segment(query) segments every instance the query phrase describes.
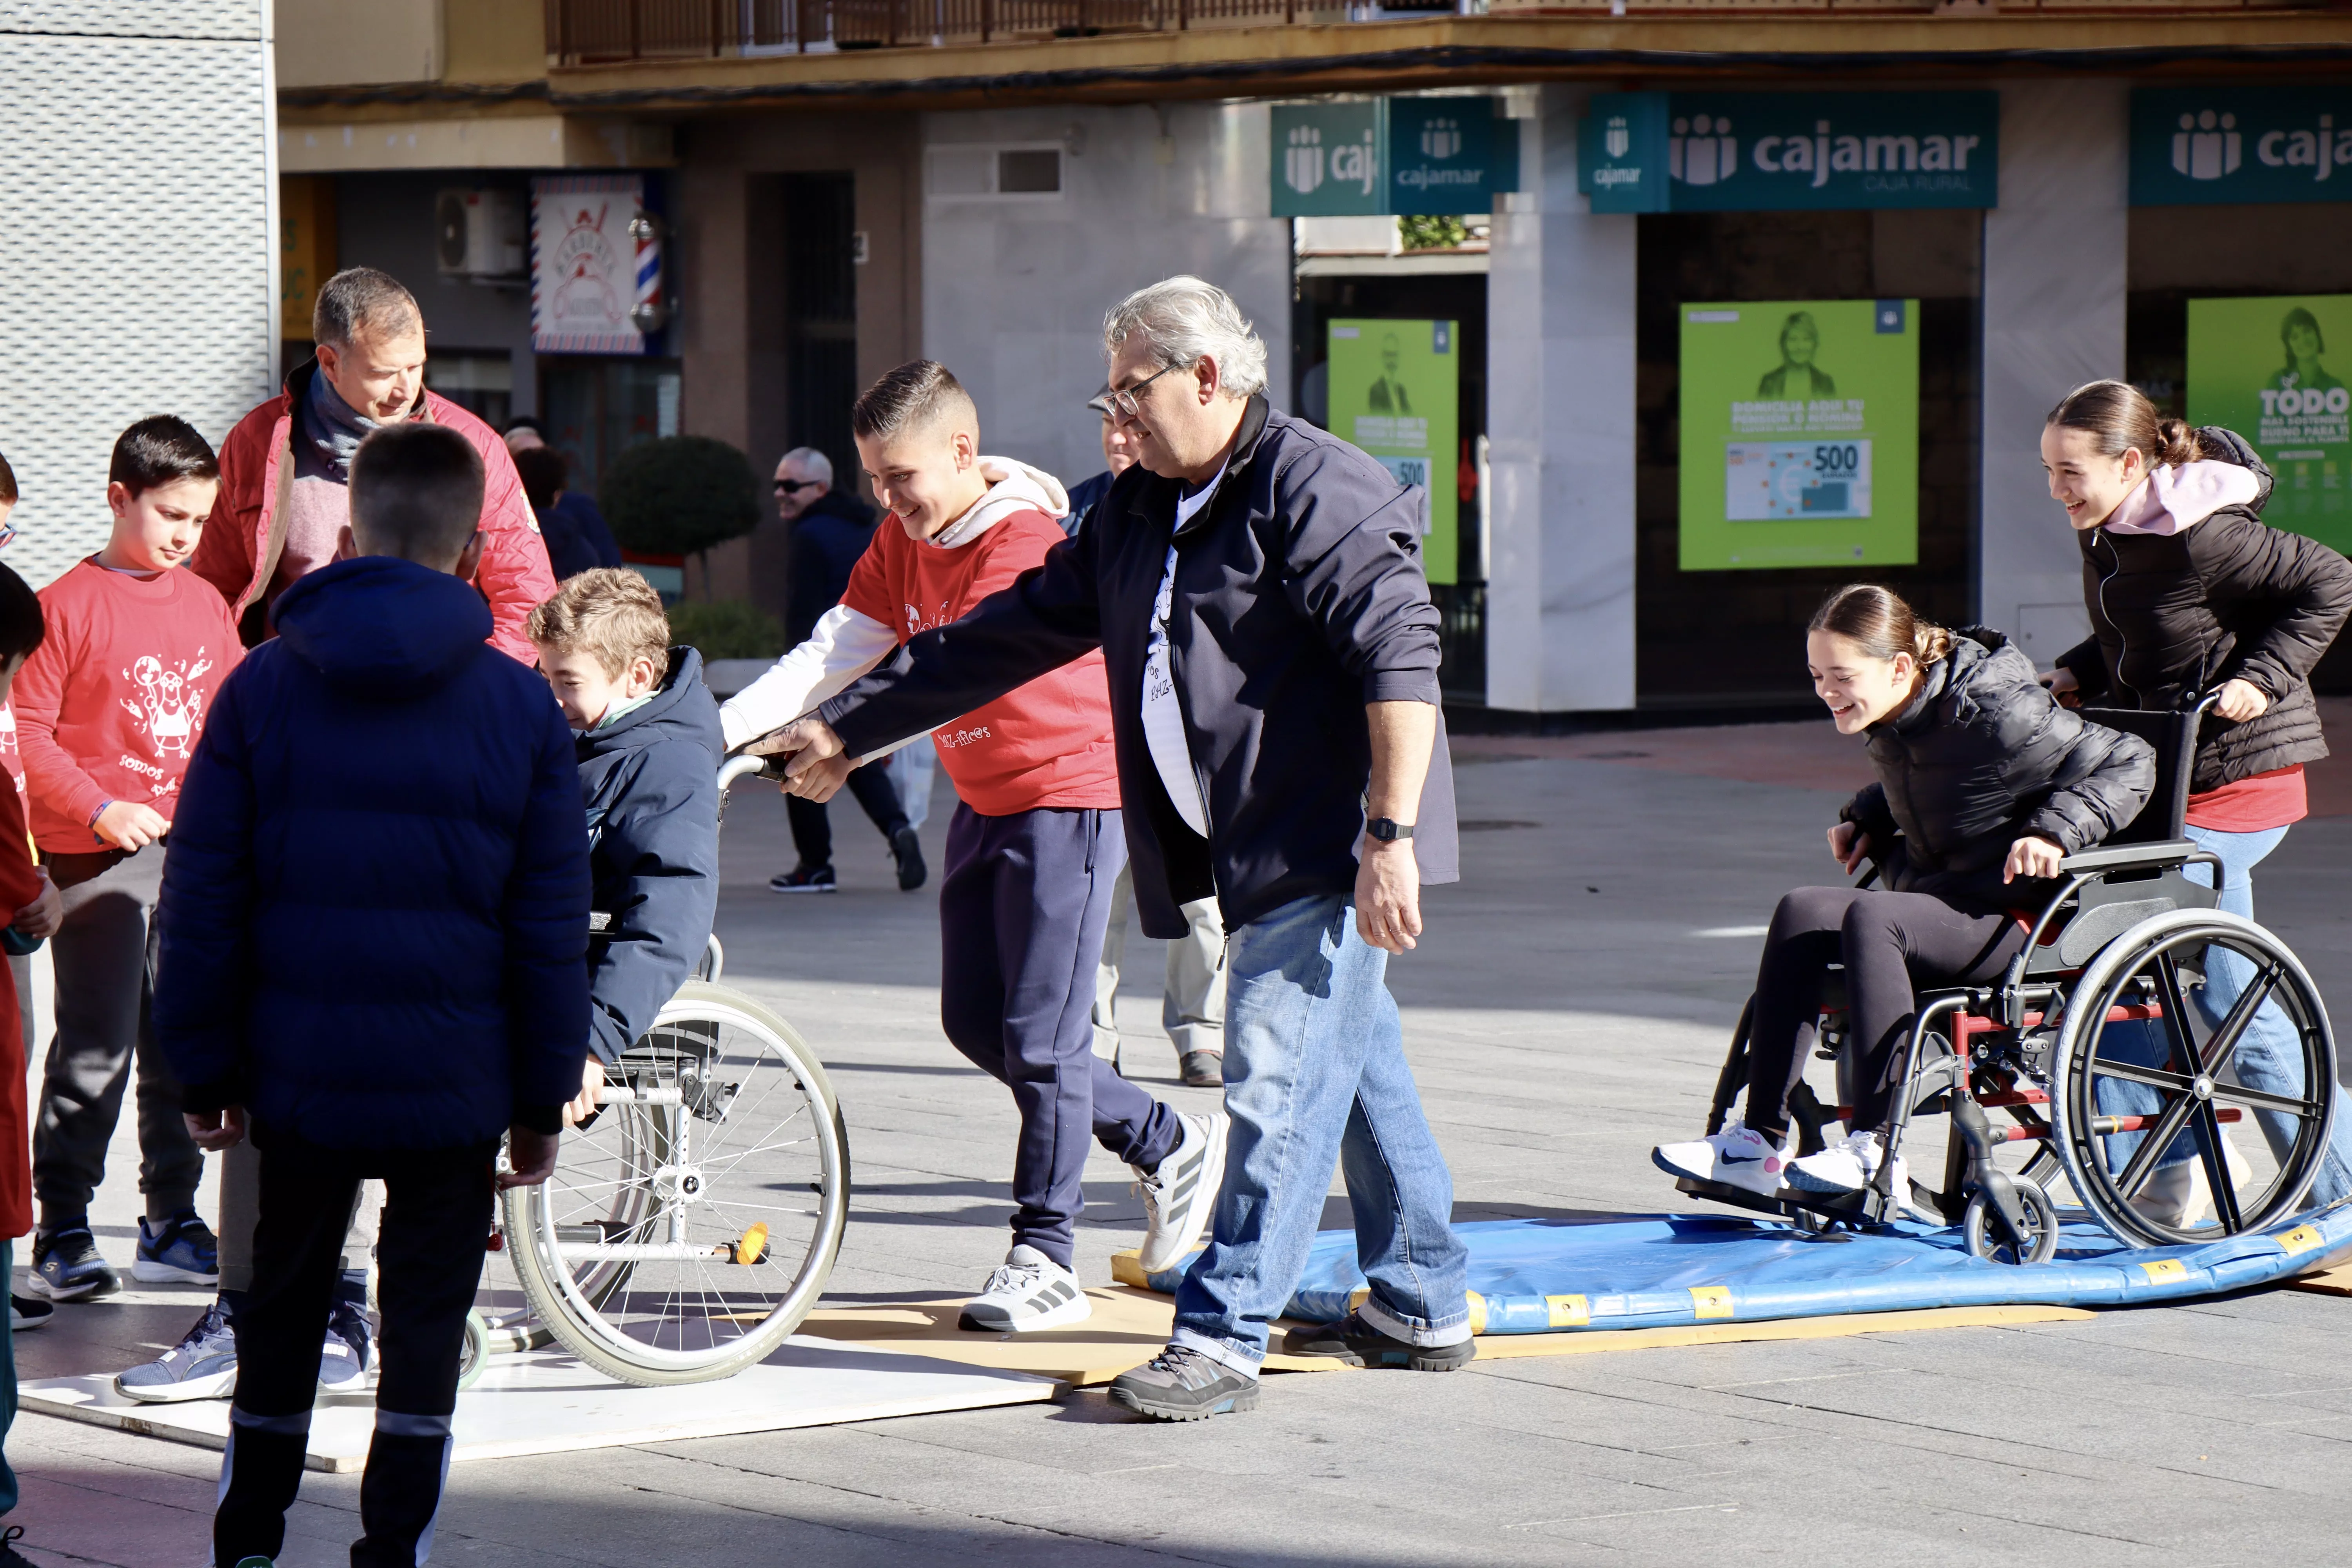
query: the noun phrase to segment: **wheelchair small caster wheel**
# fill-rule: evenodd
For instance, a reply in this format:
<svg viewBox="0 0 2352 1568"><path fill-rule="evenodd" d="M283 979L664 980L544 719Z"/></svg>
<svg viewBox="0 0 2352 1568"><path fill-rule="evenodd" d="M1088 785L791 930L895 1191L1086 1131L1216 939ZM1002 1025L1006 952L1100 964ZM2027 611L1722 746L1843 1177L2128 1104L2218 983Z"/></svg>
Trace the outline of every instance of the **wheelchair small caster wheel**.
<svg viewBox="0 0 2352 1568"><path fill-rule="evenodd" d="M2011 1178L2011 1184L2027 1234L2022 1247L2006 1239L1997 1215L1987 1195L1980 1190L1970 1195L1963 1220L1964 1243L1971 1257L2005 1264L2042 1263L2054 1255L2061 1228L2053 1204L2041 1185L2021 1178Z"/></svg>
<svg viewBox="0 0 2352 1568"><path fill-rule="evenodd" d="M481 1375L491 1354L488 1328L478 1310L470 1310L467 1313L459 1371L458 1387L461 1391L472 1387Z"/></svg>

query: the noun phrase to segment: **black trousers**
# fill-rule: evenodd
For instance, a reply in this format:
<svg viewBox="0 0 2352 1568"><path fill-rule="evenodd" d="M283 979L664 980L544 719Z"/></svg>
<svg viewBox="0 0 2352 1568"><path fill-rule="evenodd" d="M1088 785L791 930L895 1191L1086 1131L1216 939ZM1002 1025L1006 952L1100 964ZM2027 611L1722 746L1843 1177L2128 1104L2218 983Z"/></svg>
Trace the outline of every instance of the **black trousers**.
<svg viewBox="0 0 2352 1568"><path fill-rule="evenodd" d="M886 838L909 824L893 777L887 765L870 763L854 770L848 776L846 787ZM786 799L791 831L802 867L827 867L832 861L833 843L827 805L790 795Z"/></svg>
<svg viewBox="0 0 2352 1568"><path fill-rule="evenodd" d="M1760 962L1750 1028L1747 1125L1776 1141L1788 1126L1787 1099L1801 1075L1821 1005L1828 965L1844 964L1849 1049L1858 1053L1853 1130L1876 1131L1886 1125L1916 1010L1916 984L1980 984L1998 976L2024 943L2026 933L2008 914L1969 915L1931 895L1846 888L1804 888L1787 894L1775 910Z"/></svg>
<svg viewBox="0 0 2352 1568"><path fill-rule="evenodd" d="M388 1194L379 1238L380 1361L376 1422L361 1495L362 1540L352 1547L352 1568L414 1568L428 1552L447 1463L466 1316L478 1287L492 1211L494 1144L436 1151L329 1150L258 1126L259 1197L252 1286L234 1323L240 1363L213 1541L216 1564L277 1555L284 1542L284 1513L298 1493L320 1363L323 1325L329 1319L350 1213L361 1180L380 1177Z"/></svg>

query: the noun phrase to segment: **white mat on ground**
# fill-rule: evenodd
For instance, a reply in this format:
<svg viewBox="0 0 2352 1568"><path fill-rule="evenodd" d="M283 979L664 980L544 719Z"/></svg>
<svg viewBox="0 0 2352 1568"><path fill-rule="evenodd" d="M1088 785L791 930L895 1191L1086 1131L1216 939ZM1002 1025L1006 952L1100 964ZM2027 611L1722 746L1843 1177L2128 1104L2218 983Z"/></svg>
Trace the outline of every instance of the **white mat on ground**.
<svg viewBox="0 0 2352 1568"><path fill-rule="evenodd" d="M496 1357L477 1385L460 1394L455 1424L458 1461L784 1429L1049 1400L1060 1386L1053 1380L893 1352L870 1352L797 1336L767 1361L729 1380L649 1389L615 1384L558 1351ZM229 1407L226 1399L146 1405L120 1398L107 1375L23 1382L18 1390L19 1408L217 1449L226 1444ZM309 1447L310 1467L331 1473L362 1469L374 1421L370 1395L323 1398L315 1409Z"/></svg>

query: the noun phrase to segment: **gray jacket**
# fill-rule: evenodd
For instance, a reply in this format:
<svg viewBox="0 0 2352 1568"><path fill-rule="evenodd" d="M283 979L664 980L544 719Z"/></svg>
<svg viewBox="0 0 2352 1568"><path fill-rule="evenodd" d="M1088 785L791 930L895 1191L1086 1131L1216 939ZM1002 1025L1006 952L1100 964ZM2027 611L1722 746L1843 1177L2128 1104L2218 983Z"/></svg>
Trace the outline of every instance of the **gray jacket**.
<svg viewBox="0 0 2352 1568"><path fill-rule="evenodd" d="M854 755L936 727L1098 647L1104 650L1135 895L1146 935L1176 938L1187 929L1178 905L1214 892L1231 931L1303 897L1352 894L1370 759L1365 704L1384 700L1438 703L1439 616L1430 599L1419 556L1418 500L1371 458L1312 426L1271 410L1262 395L1250 398L1229 463L1210 500L1178 533L1172 526L1181 485L1136 467L1119 476L1077 535L1049 551L1044 563L954 623L913 637L898 655L819 710ZM1152 762L1142 729L1140 694L1153 606L1171 542L1178 551L1170 634L1172 674L1211 831L1205 842L1182 824ZM1413 842L1424 883L1458 879L1452 782L1442 718Z"/></svg>

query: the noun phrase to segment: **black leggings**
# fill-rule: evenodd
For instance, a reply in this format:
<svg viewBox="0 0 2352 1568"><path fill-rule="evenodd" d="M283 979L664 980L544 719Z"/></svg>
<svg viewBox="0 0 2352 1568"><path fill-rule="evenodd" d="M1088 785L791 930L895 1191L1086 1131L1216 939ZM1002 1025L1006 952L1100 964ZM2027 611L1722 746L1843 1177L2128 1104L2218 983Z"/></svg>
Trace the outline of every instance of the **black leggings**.
<svg viewBox="0 0 2352 1568"><path fill-rule="evenodd" d="M1800 1078L1821 1006L1826 968L1834 962L1844 964L1849 1047L1858 1052L1853 1130L1880 1130L1886 1122L1916 1011L1915 984L1980 984L1997 976L2022 947L2027 933L2007 914L1969 915L1929 894L1817 887L1795 889L1781 900L1771 921L1759 967L1751 1018L1746 1125L1777 1142L1788 1127L1787 1098Z"/></svg>

